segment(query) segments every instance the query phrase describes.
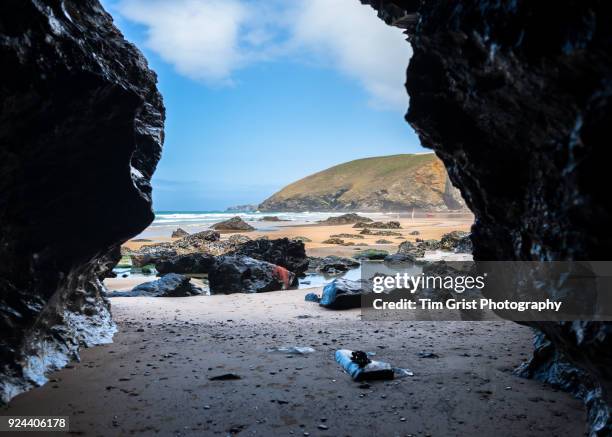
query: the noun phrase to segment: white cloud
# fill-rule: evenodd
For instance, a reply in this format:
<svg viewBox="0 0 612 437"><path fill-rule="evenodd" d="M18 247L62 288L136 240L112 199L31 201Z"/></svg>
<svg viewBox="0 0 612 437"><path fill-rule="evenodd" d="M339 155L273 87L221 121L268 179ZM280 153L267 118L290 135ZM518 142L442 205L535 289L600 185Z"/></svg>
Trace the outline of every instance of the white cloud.
<svg viewBox="0 0 612 437"><path fill-rule="evenodd" d="M110 9L124 18L144 26L146 30L145 46L156 53L165 61L173 65L178 72L190 78L212 84L231 84L234 72L258 62L281 58L303 62L320 62L359 82L371 97L371 103L378 107L404 110L407 106L407 97L403 89L406 66L412 51L400 30L389 27L376 17L374 10L354 0L120 0Z"/></svg>

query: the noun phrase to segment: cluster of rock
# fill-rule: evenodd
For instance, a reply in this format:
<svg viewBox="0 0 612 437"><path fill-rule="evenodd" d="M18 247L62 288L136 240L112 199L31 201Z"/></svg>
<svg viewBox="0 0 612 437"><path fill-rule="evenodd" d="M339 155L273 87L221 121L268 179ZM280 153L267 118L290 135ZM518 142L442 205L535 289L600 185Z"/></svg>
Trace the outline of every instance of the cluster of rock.
<svg viewBox="0 0 612 437"><path fill-rule="evenodd" d="M162 243L143 247L129 254L133 265L140 266L152 263L161 275L174 274L207 274L211 293L227 293L242 292L247 293L286 289L297 285L298 278L309 268L303 242L286 238L271 240L264 238L253 240L241 235L232 235L226 240L221 240L218 231L204 231L170 243Z"/></svg>
<svg viewBox="0 0 612 437"><path fill-rule="evenodd" d="M374 231L368 228L366 228L361 231L360 232L361 235L384 236L399 236L403 235L399 232L386 230L374 230Z"/></svg>
<svg viewBox="0 0 612 437"><path fill-rule="evenodd" d="M319 223L325 225L342 225L358 223L368 223L374 221L367 217L361 216L355 213L346 213L348 214L343 214L339 216L333 216L323 220L320 220Z"/></svg>
<svg viewBox="0 0 612 437"><path fill-rule="evenodd" d="M376 229L401 229L401 225L398 221L378 222L371 221L367 222L361 221L354 224L353 228Z"/></svg>
<svg viewBox="0 0 612 437"><path fill-rule="evenodd" d="M458 253L471 253L472 245L470 235L468 232L460 231L453 231L443 235L439 241L434 239L426 240L422 240L417 238L415 242L407 241L402 242L399 247L397 253L407 255L415 259L424 257L426 251L443 250Z"/></svg>

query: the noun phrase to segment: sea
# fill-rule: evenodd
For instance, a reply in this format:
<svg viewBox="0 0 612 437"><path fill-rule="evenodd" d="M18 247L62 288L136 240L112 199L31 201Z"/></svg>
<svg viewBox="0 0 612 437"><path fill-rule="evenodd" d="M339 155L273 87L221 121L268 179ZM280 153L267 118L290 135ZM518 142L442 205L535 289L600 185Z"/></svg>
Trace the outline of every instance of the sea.
<svg viewBox="0 0 612 437"><path fill-rule="evenodd" d="M277 229L282 226L302 225L316 222L333 216L345 215L345 212L234 212L209 211L156 211L153 223L136 238L159 237L168 237L179 227L190 233L199 232L207 229L213 224L238 216L258 230L263 231L269 231ZM355 213L377 220L389 220L400 218L400 213L382 213L360 212ZM265 216L275 216L284 221L274 222L265 222L260 220Z"/></svg>

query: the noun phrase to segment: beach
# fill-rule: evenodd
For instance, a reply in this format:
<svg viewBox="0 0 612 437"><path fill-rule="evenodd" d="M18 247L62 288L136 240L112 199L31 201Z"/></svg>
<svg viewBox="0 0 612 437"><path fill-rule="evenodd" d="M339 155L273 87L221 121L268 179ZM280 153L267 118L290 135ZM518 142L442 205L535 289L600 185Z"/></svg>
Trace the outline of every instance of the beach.
<svg viewBox="0 0 612 437"><path fill-rule="evenodd" d="M511 322L361 322L359 310L330 311L304 300L304 293L313 289L251 294L218 295L183 298L112 298L112 310L119 329L113 344L83 350L81 361L51 375L50 383L15 398L2 415L69 415L72 435L195 435L396 436L483 435L514 436L543 436L582 435L585 410L580 402L541 383L512 376L512 370L531 355L531 330ZM353 382L334 360L334 351L340 348L360 349L377 354L373 357L411 370L415 376L389 381ZM304 356L267 351L282 346L311 346L315 351ZM233 374L241 379L212 381L208 378Z"/></svg>
<svg viewBox="0 0 612 437"><path fill-rule="evenodd" d="M358 436L385 435L516 435L535 436L582 435L584 410L581 402L536 381L514 377L512 370L531 355L532 330L511 322L380 322L362 321L360 310L331 311L303 299L307 292L321 293L321 287L263 293L201 296L177 298L111 297L113 316L119 329L112 344L82 350L81 361L51 375L49 384L16 397L2 413L14 415L69 415L72 435L343 435ZM331 234L356 233L352 225L289 224L281 221L270 230L257 230L246 234L251 238L305 237L308 256L350 255L355 248L378 248L394 252L402 239L392 244L376 244L373 236L353 240L357 246L341 246L323 243ZM368 351L374 358L411 371L414 375L390 381L354 382L334 360L334 352L343 348ZM449 230L469 230L470 218L424 217L416 219L400 217L402 238L415 240L415 229L419 238L437 239ZM139 276L105 280L110 290L126 290L150 278ZM273 351L274 347L312 347L314 352L301 355ZM147 242L131 241L125 245L133 249ZM169 240L168 236L149 237L152 242Z"/></svg>

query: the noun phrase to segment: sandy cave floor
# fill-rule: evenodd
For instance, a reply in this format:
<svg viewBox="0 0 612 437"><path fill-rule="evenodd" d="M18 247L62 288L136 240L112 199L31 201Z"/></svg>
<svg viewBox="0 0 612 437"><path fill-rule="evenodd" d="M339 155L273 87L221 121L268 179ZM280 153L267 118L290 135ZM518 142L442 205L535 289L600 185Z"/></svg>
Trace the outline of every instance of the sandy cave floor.
<svg viewBox="0 0 612 437"><path fill-rule="evenodd" d="M114 344L83 350L81 361L51 375L50 383L21 395L1 410L3 415L69 415L72 435L112 436L117 435L277 435L382 436L419 435L572 436L584 434L585 411L580 402L541 383L514 377L511 370L530 355L531 330L510 322L361 322L359 309L334 313L302 300L307 289L250 295L223 295L182 298L112 298L113 313L119 328ZM365 385L353 382L334 361L333 354L339 347L377 352L376 358L414 371L414 377ZM317 352L303 356L267 352L268 348L289 345L312 346ZM207 378L227 373L238 374L241 380L211 381ZM440 358L419 358L420 351L433 352Z"/></svg>

